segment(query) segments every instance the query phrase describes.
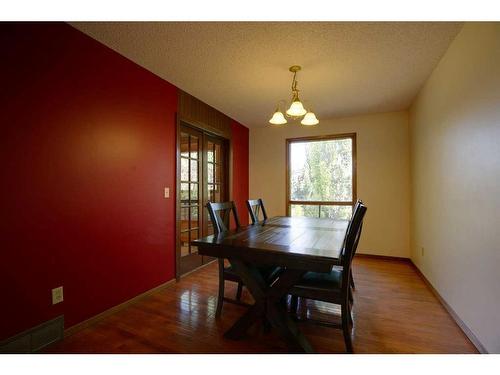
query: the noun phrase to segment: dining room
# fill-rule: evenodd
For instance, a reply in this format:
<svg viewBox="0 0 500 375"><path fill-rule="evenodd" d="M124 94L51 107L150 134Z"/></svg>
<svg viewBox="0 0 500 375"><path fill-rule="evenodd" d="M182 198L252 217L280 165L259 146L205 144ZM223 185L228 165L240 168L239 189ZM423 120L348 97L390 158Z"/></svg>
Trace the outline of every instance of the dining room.
<svg viewBox="0 0 500 375"><path fill-rule="evenodd" d="M0 362L11 354L40 354L49 359L61 354L337 354L429 354L500 354L499 235L500 83L500 22L450 19L372 21L332 20L237 21L228 16L225 20L91 20L36 22L0 21L2 158L2 258L0 270L3 299L0 323Z"/></svg>

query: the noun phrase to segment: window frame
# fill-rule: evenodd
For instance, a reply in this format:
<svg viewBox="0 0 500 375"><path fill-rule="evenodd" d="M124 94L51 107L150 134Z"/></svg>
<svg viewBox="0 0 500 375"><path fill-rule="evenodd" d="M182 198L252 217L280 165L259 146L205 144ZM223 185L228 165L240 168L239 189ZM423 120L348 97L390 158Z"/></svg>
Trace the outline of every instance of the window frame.
<svg viewBox="0 0 500 375"><path fill-rule="evenodd" d="M291 205L331 206L349 206L354 207L355 203L357 200L357 150L356 133L344 133L342 134L324 135L293 138L287 138L286 141L286 215L291 217ZM352 143L352 201L290 201L291 189L291 167L290 163L291 151L291 144L296 143L300 143L316 141L321 141L335 140L339 139L351 139Z"/></svg>

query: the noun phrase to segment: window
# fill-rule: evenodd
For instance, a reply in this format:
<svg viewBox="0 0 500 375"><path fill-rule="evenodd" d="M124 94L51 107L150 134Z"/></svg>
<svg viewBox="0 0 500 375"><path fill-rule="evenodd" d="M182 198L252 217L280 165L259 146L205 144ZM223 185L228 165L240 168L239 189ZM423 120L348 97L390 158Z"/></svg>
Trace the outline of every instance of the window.
<svg viewBox="0 0 500 375"><path fill-rule="evenodd" d="M287 139L287 216L300 216L330 218L340 220L349 220L352 213L352 208L356 200L356 134L344 134L329 136Z"/></svg>

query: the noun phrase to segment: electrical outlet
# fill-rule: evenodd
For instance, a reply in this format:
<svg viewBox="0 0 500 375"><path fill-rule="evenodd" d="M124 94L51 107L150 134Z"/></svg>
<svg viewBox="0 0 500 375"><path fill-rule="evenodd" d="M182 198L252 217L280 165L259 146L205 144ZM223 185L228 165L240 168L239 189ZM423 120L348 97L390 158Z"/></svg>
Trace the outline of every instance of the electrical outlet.
<svg viewBox="0 0 500 375"><path fill-rule="evenodd" d="M53 305L63 302L63 286L62 286L52 289L52 303Z"/></svg>
<svg viewBox="0 0 500 375"><path fill-rule="evenodd" d="M164 198L169 198L169 189L170 188L166 187L164 189Z"/></svg>
<svg viewBox="0 0 500 375"><path fill-rule="evenodd" d="M425 247L421 247L421 256L423 257L425 253L424 248Z"/></svg>

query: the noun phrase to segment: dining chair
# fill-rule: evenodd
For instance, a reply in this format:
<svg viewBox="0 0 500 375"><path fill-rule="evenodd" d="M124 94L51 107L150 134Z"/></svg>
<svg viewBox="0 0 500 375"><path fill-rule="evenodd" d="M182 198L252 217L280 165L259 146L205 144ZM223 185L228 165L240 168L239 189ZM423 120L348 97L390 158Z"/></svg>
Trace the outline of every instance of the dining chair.
<svg viewBox="0 0 500 375"><path fill-rule="evenodd" d="M262 212L263 220L267 220L268 217L262 200L261 198L254 200L247 200L246 202L247 206L252 222L252 224L259 222L259 213Z"/></svg>
<svg viewBox="0 0 500 375"><path fill-rule="evenodd" d="M351 217L349 221L346 229L346 233L348 233L350 229L353 219L360 205L363 204L363 201L358 199L355 204L352 213ZM299 298L296 296L291 296L290 303L290 307L291 311L296 311L298 307L299 302ZM352 273L351 274L350 282L351 292L352 292L355 291L355 286L354 279ZM345 248L347 235L345 237L341 248ZM354 302L352 294L350 292L349 296L351 304ZM353 253L352 257L354 257L357 246L357 242ZM335 266L341 267L341 262L339 259L339 263Z"/></svg>
<svg viewBox="0 0 500 375"><path fill-rule="evenodd" d="M363 205L363 201L358 199L356 202L352 212L351 218L349 221L346 231L346 233L348 232L351 226L353 218L357 211L361 203ZM355 287L354 278L351 270L350 284L351 292L349 295L350 301L352 305L354 302L353 295L352 297L352 292L355 291ZM354 258L357 247L357 241L352 256ZM346 244L346 240L347 236L344 237L343 248L344 248ZM295 304L294 306L296 309L298 301L294 300ZM362 229L362 223L361 226L360 233ZM341 266L340 262L338 266ZM359 236L358 239L359 241Z"/></svg>
<svg viewBox="0 0 500 375"><path fill-rule="evenodd" d="M218 296L216 312L216 317L220 317L224 300L227 302L237 303L241 301L242 288L243 284L241 279L234 271L231 266L225 266L224 259L218 258L219 283ZM208 202L206 206L214 229L214 234L222 233L230 229L230 218L232 213L236 227L239 228L240 224L236 208L233 201L220 203L212 202ZM236 296L235 300L226 298L224 297L225 285L226 280L238 283Z"/></svg>
<svg viewBox="0 0 500 375"><path fill-rule="evenodd" d="M352 212L351 218L348 225L346 232L349 231L350 225L351 227L352 219L353 219L355 214L358 209L360 204L363 204L363 201L358 199L356 202ZM355 290L355 286L354 279L351 275L351 286L352 290ZM354 257L356 249L354 252L352 255ZM344 247L345 245L345 239L344 241ZM357 248L357 245L356 246Z"/></svg>
<svg viewBox="0 0 500 375"><path fill-rule="evenodd" d="M231 266L225 266L224 259L218 258L219 283L218 296L216 312L216 318L221 315L223 303L224 301L237 304L242 304L241 299L243 284L241 279ZM220 203L208 202L206 206L214 228L214 234L220 234L230 229L231 212L237 229L241 227L234 201ZM260 267L259 270L266 281L271 282L276 279L281 271L280 267L269 266L265 267ZM236 282L238 285L235 299L224 298L225 280Z"/></svg>
<svg viewBox="0 0 500 375"><path fill-rule="evenodd" d="M295 286L290 291L290 295L308 299L315 300L337 304L341 306L341 325L347 352L352 354L353 350L351 336L351 331L353 322L351 312L352 305L350 296L351 292L350 280L352 276L351 271L351 267L354 254L361 235L363 221L367 208L361 201L358 208L354 214L345 238L345 245L340 256L340 260L341 267L333 267L329 273L307 272Z"/></svg>

